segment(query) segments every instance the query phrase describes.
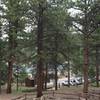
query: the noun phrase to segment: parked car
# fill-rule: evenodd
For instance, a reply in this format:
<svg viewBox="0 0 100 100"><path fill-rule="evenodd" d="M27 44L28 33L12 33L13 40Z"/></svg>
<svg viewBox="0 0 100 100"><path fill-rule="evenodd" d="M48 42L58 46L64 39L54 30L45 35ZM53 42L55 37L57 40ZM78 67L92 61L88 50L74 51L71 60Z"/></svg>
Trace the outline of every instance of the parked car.
<svg viewBox="0 0 100 100"><path fill-rule="evenodd" d="M63 79L58 79L58 85L61 86L68 86L69 85L68 80L68 78L61 78ZM71 79L70 80L70 85L73 85L71 86L75 85L75 81Z"/></svg>
<svg viewBox="0 0 100 100"><path fill-rule="evenodd" d="M58 85L61 86L68 85L68 79L66 78L61 78L63 79L58 79Z"/></svg>
<svg viewBox="0 0 100 100"><path fill-rule="evenodd" d="M71 77L70 80L70 85L73 86L77 85L81 85L83 82L81 77ZM61 86L68 86L69 85L68 82L68 78L61 78L63 79L58 79L58 85Z"/></svg>
<svg viewBox="0 0 100 100"><path fill-rule="evenodd" d="M53 80L50 80L50 82L47 82L47 88L51 88L54 87L54 83Z"/></svg>
<svg viewBox="0 0 100 100"><path fill-rule="evenodd" d="M83 79L80 77L76 77L75 80L77 85L81 85L83 83Z"/></svg>
<svg viewBox="0 0 100 100"><path fill-rule="evenodd" d="M63 81L62 85L64 86L68 86L69 84L68 85L68 80L64 80L66 81Z"/></svg>
<svg viewBox="0 0 100 100"><path fill-rule="evenodd" d="M51 88L54 87L54 83L53 82L49 82L48 84L47 82L47 88Z"/></svg>

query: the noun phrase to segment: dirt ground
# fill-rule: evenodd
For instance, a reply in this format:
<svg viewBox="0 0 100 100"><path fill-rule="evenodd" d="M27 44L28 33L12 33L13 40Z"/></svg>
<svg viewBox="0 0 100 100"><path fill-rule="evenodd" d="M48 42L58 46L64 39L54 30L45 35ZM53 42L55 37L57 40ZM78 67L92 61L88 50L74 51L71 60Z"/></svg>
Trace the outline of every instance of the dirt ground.
<svg viewBox="0 0 100 100"><path fill-rule="evenodd" d="M10 100L14 98L18 97L24 94L25 93L16 93L18 92L10 94L6 94L6 91L4 89L0 95L0 100ZM65 93L72 92L81 92L82 88L80 87L73 87L69 88L67 87L63 87L61 88L56 92L61 92ZM51 88L50 90L52 90ZM54 89L53 88L53 90L54 90Z"/></svg>
<svg viewBox="0 0 100 100"><path fill-rule="evenodd" d="M58 91L55 92L68 93L82 93L83 87L81 86L75 87L77 86L70 87L70 88L65 86L65 87L60 88ZM2 91L2 93L0 95L0 100L10 100L20 96L24 94L26 93L20 93L14 92L11 94L6 94L6 91ZM100 91L100 88L98 88L99 89ZM32 91L31 93L33 93ZM93 89L94 89L94 88L93 87Z"/></svg>
<svg viewBox="0 0 100 100"><path fill-rule="evenodd" d="M21 95L15 94L17 95L11 94L4 94L4 93L0 95L0 100L11 100L11 99L16 97Z"/></svg>
<svg viewBox="0 0 100 100"><path fill-rule="evenodd" d="M4 89L2 89L2 91L0 95L0 100L10 100L19 96L23 94L18 93L6 94L6 90Z"/></svg>

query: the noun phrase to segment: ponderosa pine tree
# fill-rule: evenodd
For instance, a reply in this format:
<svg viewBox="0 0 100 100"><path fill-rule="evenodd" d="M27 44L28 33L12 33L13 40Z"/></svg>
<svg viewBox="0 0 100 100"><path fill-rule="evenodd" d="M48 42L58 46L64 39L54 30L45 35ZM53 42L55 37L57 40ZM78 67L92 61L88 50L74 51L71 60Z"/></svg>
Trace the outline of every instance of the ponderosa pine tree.
<svg viewBox="0 0 100 100"><path fill-rule="evenodd" d="M25 14L26 9L24 9L25 7L25 5L24 5L26 1L18 0L17 1L13 0L2 0L1 3L2 1L1 9L2 7L1 13L2 11L2 18L4 22L3 21L3 26L5 30L4 31L8 37L8 44L7 55L8 55L6 59L7 59L8 63L8 76L7 89L7 93L11 93L12 91L11 87L12 81L13 65L15 61L16 57L16 52L18 44L17 43L17 36L19 31L20 33L22 29L23 31L24 23L22 25L23 20L24 22L25 17L22 16Z"/></svg>
<svg viewBox="0 0 100 100"><path fill-rule="evenodd" d="M38 58L37 63L37 97L40 97L44 94L42 94L43 88L43 80L44 76L43 75L44 61L44 56L43 52L44 52L43 44L44 32L43 33L44 27L43 28L44 24L44 12L45 8L46 0L40 0L38 4L38 18L37 23L38 21L37 28L37 54Z"/></svg>
<svg viewBox="0 0 100 100"><path fill-rule="evenodd" d="M77 6L73 8L77 8L75 9L78 10L78 14L76 14L76 16L75 20L73 24L75 28L83 34L83 44L84 48L83 46L84 60L84 65L83 69L84 77L84 85L83 92L86 93L88 92L88 74L89 60L89 46L90 42L91 34L93 34L97 28L94 27L94 24L96 20L94 22L93 17L89 17L94 15L93 14L92 11L94 10L92 9L93 5L99 0L94 1L94 0L89 1L91 0L78 0L76 3ZM77 26L81 25L80 26L80 27Z"/></svg>

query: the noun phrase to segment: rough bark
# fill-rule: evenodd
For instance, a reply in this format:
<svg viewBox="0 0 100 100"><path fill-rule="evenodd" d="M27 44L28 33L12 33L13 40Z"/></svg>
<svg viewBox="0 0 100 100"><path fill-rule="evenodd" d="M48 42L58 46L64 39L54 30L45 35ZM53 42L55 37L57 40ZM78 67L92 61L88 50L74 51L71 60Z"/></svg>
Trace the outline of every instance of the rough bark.
<svg viewBox="0 0 100 100"><path fill-rule="evenodd" d="M84 15L84 20L83 31L83 35L84 41L83 39L84 45L83 51L84 55L84 63L83 68L84 80L84 84L83 91L84 93L88 93L88 74L89 60L89 38L90 32L89 34L88 27L89 27L88 24L88 15L87 17L88 10L87 6L85 6L84 13L85 17ZM84 0L85 5L87 5L87 0Z"/></svg>
<svg viewBox="0 0 100 100"><path fill-rule="evenodd" d="M84 78L84 83L83 92L86 93L88 92L88 70L89 60L88 56L89 58L88 53L89 55L89 49L87 44L85 44L84 49L84 64L83 68Z"/></svg>
<svg viewBox="0 0 100 100"><path fill-rule="evenodd" d="M18 24L18 20L16 20L13 24L11 20L10 19L9 24L9 33L8 34L9 38L9 42L8 47L9 45L8 52L9 50L8 64L8 76L7 89L7 93L11 93L12 91L11 82L12 84L12 77L13 69L13 65L15 61L15 53L16 51L15 50L17 46L16 37L17 39L17 32Z"/></svg>
<svg viewBox="0 0 100 100"><path fill-rule="evenodd" d="M11 93L12 91L12 85L11 87L12 81L12 71L13 63L11 59L8 63L8 76L7 89L7 93Z"/></svg>
<svg viewBox="0 0 100 100"><path fill-rule="evenodd" d="M9 52L10 52L8 60L8 73L6 74L8 74L7 87L7 93L11 93L12 91L12 86L11 88L12 80L12 71L14 58L14 51L13 53L14 47L14 42L12 33L9 33ZM11 27L10 26L10 28L11 28ZM10 32L10 31L9 30L9 32Z"/></svg>
<svg viewBox="0 0 100 100"><path fill-rule="evenodd" d="M38 27L37 40L37 49L38 47L37 52L38 56L37 67L37 97L41 97L43 95L42 90L43 92L43 69L44 65L43 54L43 3L39 3L39 11L38 15L39 13L38 18Z"/></svg>
<svg viewBox="0 0 100 100"><path fill-rule="evenodd" d="M55 41L54 45L55 43L55 48L54 53L55 51L54 58L54 64L55 76L55 90L58 90L58 86L57 83L58 79L58 75L57 72L58 74L57 67L58 67L57 64L57 59L58 47L58 32L56 32L55 35Z"/></svg>
<svg viewBox="0 0 100 100"><path fill-rule="evenodd" d="M96 86L99 87L99 68L98 57L99 55L98 46L96 46Z"/></svg>

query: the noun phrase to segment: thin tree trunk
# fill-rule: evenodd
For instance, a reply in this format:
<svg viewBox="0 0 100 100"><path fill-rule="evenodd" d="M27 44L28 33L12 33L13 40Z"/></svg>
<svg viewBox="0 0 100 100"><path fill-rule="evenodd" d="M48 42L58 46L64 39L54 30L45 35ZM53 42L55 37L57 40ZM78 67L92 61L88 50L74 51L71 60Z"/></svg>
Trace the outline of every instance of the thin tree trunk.
<svg viewBox="0 0 100 100"><path fill-rule="evenodd" d="M55 64L55 90L58 90L57 82L58 80L57 71L58 73L57 68L57 64Z"/></svg>
<svg viewBox="0 0 100 100"><path fill-rule="evenodd" d="M84 77L84 84L83 91L84 93L88 93L88 69L89 59L88 52L89 54L89 49L87 44L85 44L84 49L84 65L83 69Z"/></svg>
<svg viewBox="0 0 100 100"><path fill-rule="evenodd" d="M19 79L18 75L19 77L18 69L19 71L18 67L18 65L16 71L17 69L17 74L16 72L17 76L16 75L17 79L16 82L17 80L16 85L16 89L18 92L19 87L18 82L19 84L19 80L18 77Z"/></svg>
<svg viewBox="0 0 100 100"><path fill-rule="evenodd" d="M57 67L58 67L57 64L57 59L58 47L58 32L56 32L55 37L55 48L54 53L55 51L54 58L54 63L55 75L55 90L58 90L58 84L57 86L58 76L57 72L58 74Z"/></svg>
<svg viewBox="0 0 100 100"><path fill-rule="evenodd" d="M98 46L96 46L96 86L99 87L99 69L98 58L99 54L98 50Z"/></svg>
<svg viewBox="0 0 100 100"><path fill-rule="evenodd" d="M68 87L70 87L70 67L69 56L68 59Z"/></svg>
<svg viewBox="0 0 100 100"><path fill-rule="evenodd" d="M70 48L70 44L69 42L68 51L68 55L67 59L68 63L68 87L70 87L70 50L69 46Z"/></svg>
<svg viewBox="0 0 100 100"><path fill-rule="evenodd" d="M62 52L61 52L64 57L65 57L66 61L68 61L67 65L68 69L68 85L70 88L70 60L69 56L70 58L69 52L70 52L68 47L68 56L66 55Z"/></svg>
<svg viewBox="0 0 100 100"><path fill-rule="evenodd" d="M11 59L8 63L8 76L7 89L7 93L11 93L12 91L12 85L11 87L12 81L12 71L13 63Z"/></svg>
<svg viewBox="0 0 100 100"><path fill-rule="evenodd" d="M45 90L47 90L47 84L48 72L48 64L46 64L46 68L45 79Z"/></svg>
<svg viewBox="0 0 100 100"><path fill-rule="evenodd" d="M1 93L1 67L0 69L0 95Z"/></svg>
<svg viewBox="0 0 100 100"><path fill-rule="evenodd" d="M16 89L18 92L19 87L18 82L19 84L18 79L18 74L17 77Z"/></svg>
<svg viewBox="0 0 100 100"><path fill-rule="evenodd" d="M2 54L1 50L2 52L2 47L0 47L0 95L1 93L1 80L2 82L1 75L1 67L2 63L1 65L2 61ZM0 24L0 34L1 34L1 23ZM0 42L1 40L2 35L1 35L0 36Z"/></svg>
<svg viewBox="0 0 100 100"><path fill-rule="evenodd" d="M43 3L40 2L39 5L39 12L38 23L38 27L37 40L37 49L38 47L37 52L38 56L37 67L37 97L41 97L43 95L42 90L43 92L43 69L44 65L43 54Z"/></svg>
<svg viewBox="0 0 100 100"><path fill-rule="evenodd" d="M89 60L89 45L88 44L89 40L88 42L89 37L88 28L88 16L87 15L88 11L87 13L88 9L87 6L86 6L84 10L84 15L85 13L84 20L84 25L83 30L84 34L83 32L84 38L84 50L83 48L84 56L84 63L83 68L84 80L84 84L83 91L84 93L88 93L88 74ZM87 5L87 1L88 0L84 0L85 5Z"/></svg>

